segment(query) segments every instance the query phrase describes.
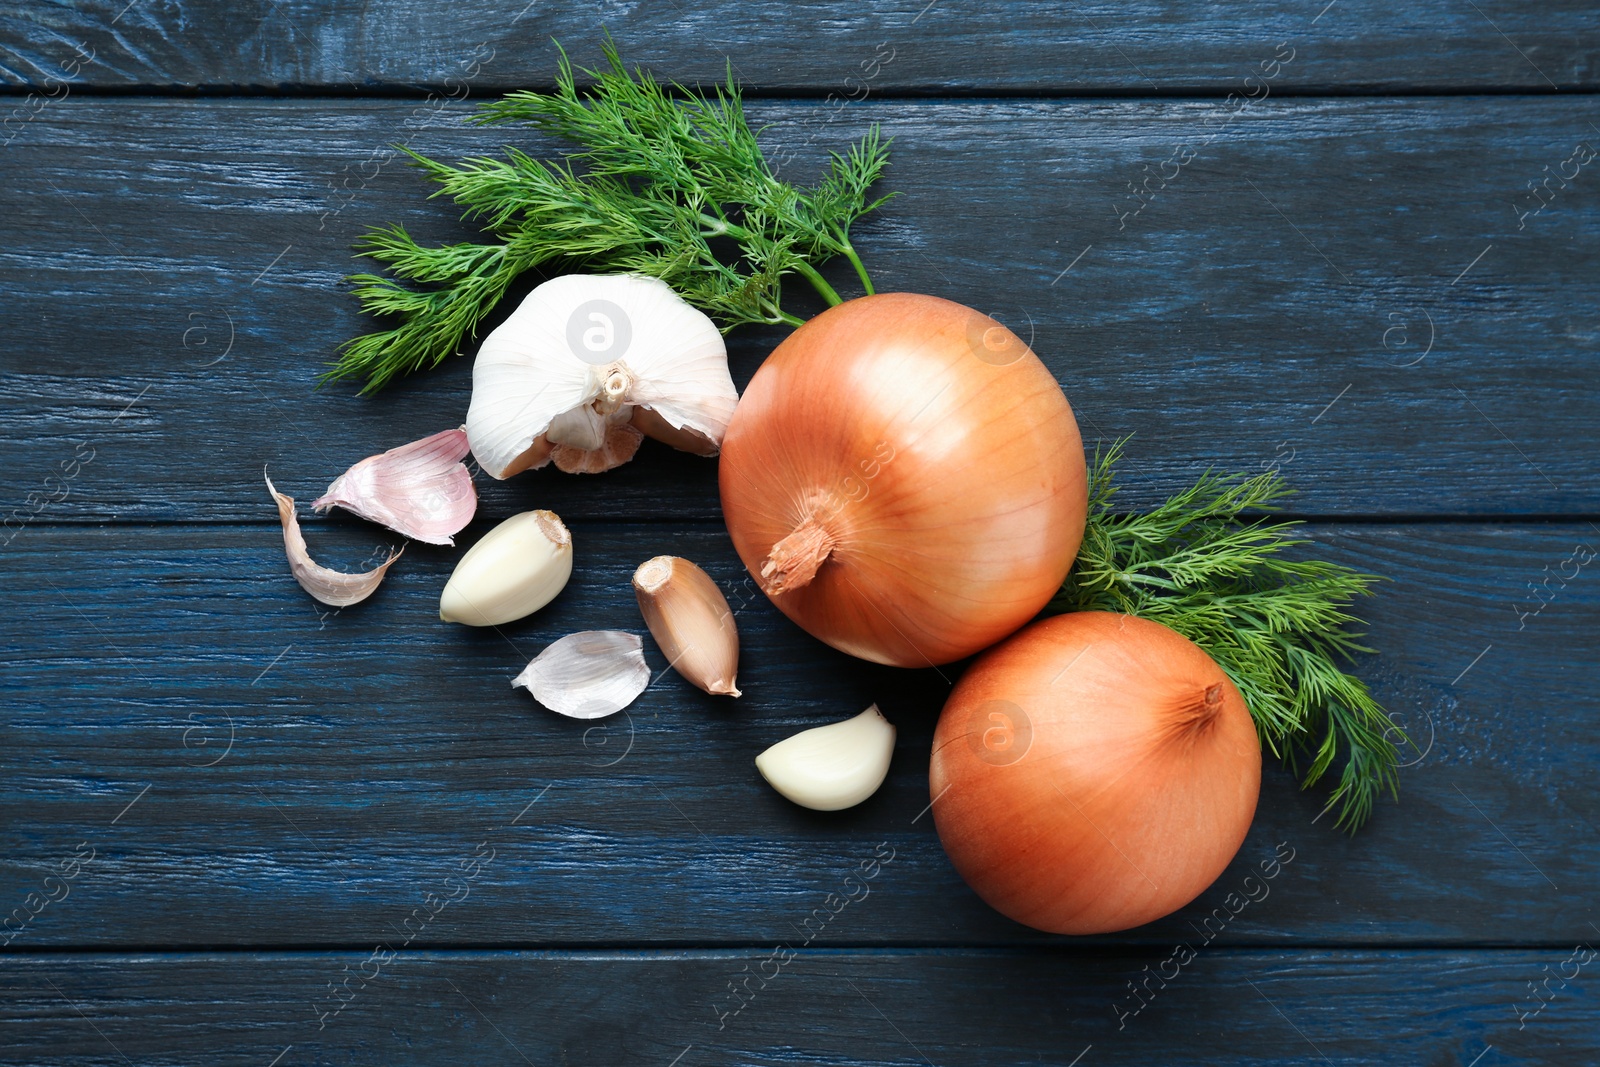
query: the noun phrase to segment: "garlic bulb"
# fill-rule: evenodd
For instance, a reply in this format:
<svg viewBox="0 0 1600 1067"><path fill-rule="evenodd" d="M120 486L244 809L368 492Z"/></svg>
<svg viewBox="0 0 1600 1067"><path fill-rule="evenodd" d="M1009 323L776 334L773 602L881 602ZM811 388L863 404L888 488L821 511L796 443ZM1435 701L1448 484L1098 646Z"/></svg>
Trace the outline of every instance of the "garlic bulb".
<svg viewBox="0 0 1600 1067"><path fill-rule="evenodd" d="M675 670L694 685L711 695L741 696L735 683L739 646L734 620L724 595L705 571L686 559L665 555L652 558L637 569L632 580L641 611L653 637Z"/></svg>
<svg viewBox="0 0 1600 1067"><path fill-rule="evenodd" d="M688 451L715 454L738 399L727 367L726 348L714 323L658 279L639 276L566 275L540 284L482 344L474 364L472 397L466 426L472 450L483 470L499 480L554 460L567 472L597 472L630 460L641 432Z"/></svg>
<svg viewBox="0 0 1600 1067"><path fill-rule="evenodd" d="M394 551L382 564L370 571L353 574L334 571L315 563L310 559L305 541L299 527L293 498L278 492L268 476L265 483L278 508L286 552L292 574L303 589L321 603L340 608L363 601L375 591L389 568L400 557L401 551Z"/></svg>
<svg viewBox="0 0 1600 1067"><path fill-rule="evenodd" d="M546 708L569 717L587 719L606 717L628 706L648 687L651 673L643 657L641 638L622 631L583 631L566 636L548 646L513 680L512 685L525 687Z"/></svg>
<svg viewBox="0 0 1600 1067"><path fill-rule="evenodd" d="M461 460L468 454L468 440L463 428L448 430L365 459L355 464L329 486L326 494L312 503L313 511L322 512L336 505L421 542L440 545L454 545L453 535L465 527L474 516L477 500L471 476Z"/></svg>
<svg viewBox="0 0 1600 1067"><path fill-rule="evenodd" d="M569 531L554 513L541 509L512 516L487 533L460 560L441 594L440 620L476 626L497 625L527 616L548 604L566 585L572 570L572 543Z"/></svg>
<svg viewBox="0 0 1600 1067"><path fill-rule="evenodd" d="M756 758L757 770L781 794L798 805L817 810L830 811L851 807L870 797L886 778L897 732L874 704L857 716L847 720L802 731L770 747Z"/></svg>

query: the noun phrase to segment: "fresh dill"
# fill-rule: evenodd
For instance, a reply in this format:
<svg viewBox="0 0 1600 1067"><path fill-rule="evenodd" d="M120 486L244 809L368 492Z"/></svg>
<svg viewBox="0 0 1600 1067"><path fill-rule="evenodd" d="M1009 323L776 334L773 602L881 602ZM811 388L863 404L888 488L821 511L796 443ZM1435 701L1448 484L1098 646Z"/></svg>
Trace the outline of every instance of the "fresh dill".
<svg viewBox="0 0 1600 1067"><path fill-rule="evenodd" d="M520 273L553 262L595 273L636 273L660 278L727 330L744 323L802 323L782 307L782 282L788 275L802 276L831 306L842 300L817 267L838 255L850 260L867 294L874 290L848 235L852 224L888 197L868 202L867 193L888 164L888 144L875 129L844 153L832 153L820 183L803 189L775 178L746 119L730 66L727 83L706 94L658 83L647 71L628 72L610 39L603 45L607 66L583 72L593 83L581 90L564 51L554 92L521 91L480 106L474 120L482 126L519 122L579 146L560 161L543 161L510 147L503 158L470 158L452 166L405 149L418 166L485 231L488 242L425 247L398 225L374 229L358 242L358 251L386 265L388 274L359 274L350 278L365 312L399 317L394 325L350 340L323 380L364 379L363 392L376 391L399 376L436 365L463 346ZM715 244L738 252L719 255Z"/></svg>
<svg viewBox="0 0 1600 1067"><path fill-rule="evenodd" d="M1291 490L1275 471L1250 477L1209 473L1146 514L1114 514L1113 469L1124 448L1120 440L1096 458L1091 474L1089 519L1077 562L1048 611L1101 610L1131 614L1161 622L1194 641L1217 661L1242 692L1264 743L1295 770L1307 758L1303 787L1314 785L1342 754L1344 762L1327 808L1338 808L1336 823L1353 831L1369 817L1378 794L1397 792L1399 745L1407 740L1359 679L1338 665L1367 650L1346 627L1357 620L1345 610L1356 597L1367 595L1377 578L1331 562L1284 558L1283 551L1308 542L1292 533L1300 523L1241 520L1245 511L1271 511Z"/></svg>

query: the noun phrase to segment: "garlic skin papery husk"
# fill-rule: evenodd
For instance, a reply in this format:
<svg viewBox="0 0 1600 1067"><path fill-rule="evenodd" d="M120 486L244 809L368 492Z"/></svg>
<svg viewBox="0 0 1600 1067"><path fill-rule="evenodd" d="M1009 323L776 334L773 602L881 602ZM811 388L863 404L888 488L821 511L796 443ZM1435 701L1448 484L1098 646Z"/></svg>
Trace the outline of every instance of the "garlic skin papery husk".
<svg viewBox="0 0 1600 1067"><path fill-rule="evenodd" d="M472 520L478 503L470 472L462 461L470 450L464 427L431 435L356 463L330 485L326 493L310 505L318 513L337 506L421 542L439 545L454 545L453 537Z"/></svg>
<svg viewBox="0 0 1600 1067"><path fill-rule="evenodd" d="M674 447L702 454L716 454L738 399L728 368L725 344L714 322L658 279L627 275L566 275L540 284L481 345L474 365L472 397L466 427L472 451L483 470L498 480L554 460L562 471L592 473L628 461L639 443L630 430L657 438Z"/></svg>
<svg viewBox="0 0 1600 1067"><path fill-rule="evenodd" d="M310 559L305 541L299 527L293 498L278 492L268 476L265 482L278 508L287 555L292 575L303 589L321 603L338 608L349 606L365 600L377 589L388 569L401 556L401 550L393 551L386 561L373 570L353 574L335 571L317 564Z"/></svg>
<svg viewBox="0 0 1600 1067"><path fill-rule="evenodd" d="M539 509L511 517L488 532L462 556L440 596L440 620L475 626L497 625L525 617L548 604L566 586L572 571L572 539L569 531L554 512Z"/></svg>
<svg viewBox="0 0 1600 1067"><path fill-rule="evenodd" d="M771 786L790 801L813 810L831 811L852 807L870 797L886 779L897 732L874 704L857 716L847 720L802 731L768 748L756 758L756 767Z"/></svg>
<svg viewBox="0 0 1600 1067"><path fill-rule="evenodd" d="M638 567L632 580L641 611L649 630L674 670L696 687L712 695L741 696L735 681L739 649L734 617L722 592L704 570L684 558L662 555L653 558Z"/></svg>
<svg viewBox="0 0 1600 1067"><path fill-rule="evenodd" d="M620 631L584 631L565 636L545 648L511 683L526 688L544 706L567 717L591 720L611 715L631 704L650 684L650 670L643 657L642 640L636 635Z"/></svg>

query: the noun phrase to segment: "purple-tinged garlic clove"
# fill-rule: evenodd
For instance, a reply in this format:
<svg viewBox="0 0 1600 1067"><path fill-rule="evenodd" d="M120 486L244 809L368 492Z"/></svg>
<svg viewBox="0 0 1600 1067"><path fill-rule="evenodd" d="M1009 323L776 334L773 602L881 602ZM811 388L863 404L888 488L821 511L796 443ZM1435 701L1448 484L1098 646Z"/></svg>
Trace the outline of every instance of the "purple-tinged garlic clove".
<svg viewBox="0 0 1600 1067"><path fill-rule="evenodd" d="M292 574L303 589L321 603L340 608L358 603L369 597L382 581L388 569L401 555L401 550L394 551L387 560L373 570L356 574L338 572L318 565L310 559L305 541L299 527L293 499L277 491L270 478L266 478L266 484L277 505L282 526L286 551Z"/></svg>
<svg viewBox="0 0 1600 1067"><path fill-rule="evenodd" d="M453 536L471 522L478 502L470 473L462 461L469 451L466 431L457 427L362 460L341 475L311 507L319 512L338 506L420 542L441 545L454 545Z"/></svg>

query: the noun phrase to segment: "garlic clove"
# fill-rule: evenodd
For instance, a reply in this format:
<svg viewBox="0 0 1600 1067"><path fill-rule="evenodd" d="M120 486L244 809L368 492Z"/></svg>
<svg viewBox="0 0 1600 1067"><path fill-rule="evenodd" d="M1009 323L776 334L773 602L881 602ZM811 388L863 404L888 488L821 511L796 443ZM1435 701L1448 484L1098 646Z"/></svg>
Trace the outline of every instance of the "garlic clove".
<svg viewBox="0 0 1600 1067"><path fill-rule="evenodd" d="M501 476L508 477L526 470L543 468L551 461L554 445L542 434L534 438L528 449L512 459Z"/></svg>
<svg viewBox="0 0 1600 1067"><path fill-rule="evenodd" d="M371 571L353 574L334 571L316 564L310 559L305 541L299 527L293 499L277 491L268 476L265 482L277 505L282 526L285 547L292 574L300 586L318 601L333 607L345 607L361 602L370 596L380 584L388 569L402 555L400 550L394 551L387 560Z"/></svg>
<svg viewBox="0 0 1600 1067"><path fill-rule="evenodd" d="M583 450L559 444L551 452L556 467L566 473L577 474L600 473L614 468L632 459L643 440L643 435L631 423L614 421L608 424L605 437L600 447L590 450Z"/></svg>
<svg viewBox="0 0 1600 1067"><path fill-rule="evenodd" d="M650 632L673 668L684 678L710 695L741 696L735 681L739 648L734 618L720 589L704 570L684 558L662 555L645 562L636 571L632 580L640 608Z"/></svg>
<svg viewBox="0 0 1600 1067"><path fill-rule="evenodd" d="M854 718L802 731L768 748L754 761L762 776L781 794L798 805L817 810L829 811L852 807L873 794L885 779L892 757L896 731L874 704Z"/></svg>
<svg viewBox="0 0 1600 1067"><path fill-rule="evenodd" d="M642 404L652 408L667 430L695 435L719 447L738 397L727 368L726 347L714 323L658 279L627 275L611 276L570 275L552 279L535 288L509 318L483 341L476 360L467 429L473 453L489 475L502 479L531 464L519 464L544 434L552 444L591 452L608 447L600 427L620 409Z"/></svg>
<svg viewBox="0 0 1600 1067"><path fill-rule="evenodd" d="M592 405L587 404L556 416L551 422L545 436L554 446L586 451L601 448L605 443L608 424L607 417L596 412Z"/></svg>
<svg viewBox="0 0 1600 1067"><path fill-rule="evenodd" d="M649 407L672 428L693 431L719 447L739 398L728 370L726 348L722 335L708 317L682 299L668 285L655 279L639 279L648 283L653 292L639 291L638 302L649 307L653 335L672 339L672 343L652 345L628 354L625 363L634 378L623 400L630 405Z"/></svg>
<svg viewBox="0 0 1600 1067"><path fill-rule="evenodd" d="M650 684L650 670L643 657L642 640L636 635L619 631L583 631L563 637L546 648L513 680L512 685L525 687L544 706L560 714L578 719L591 719L609 716L631 704Z"/></svg>
<svg viewBox="0 0 1600 1067"><path fill-rule="evenodd" d="M645 435L679 450L703 456L716 456L720 450L719 445L701 433L691 429L675 427L651 409L643 407L633 408L631 424Z"/></svg>
<svg viewBox="0 0 1600 1067"><path fill-rule="evenodd" d="M466 424L473 455L486 473L499 480L509 476L512 464L531 449L557 416L587 403L594 397L589 367L580 360L550 354L560 342L560 332L527 321L531 316L543 321L557 314L537 306L537 288L509 318L483 341L474 365L472 394Z"/></svg>
<svg viewBox="0 0 1600 1067"><path fill-rule="evenodd" d="M570 532L553 512L539 509L510 517L483 536L460 560L441 594L440 620L476 626L497 625L527 616L548 604L566 585L572 572L572 544Z"/></svg>
<svg viewBox="0 0 1600 1067"><path fill-rule="evenodd" d="M357 462L330 485L325 495L311 503L314 511L322 512L337 505L413 539L436 545L454 545L453 536L470 522L476 510L477 499L470 472L462 461L470 449L464 428L448 430Z"/></svg>

